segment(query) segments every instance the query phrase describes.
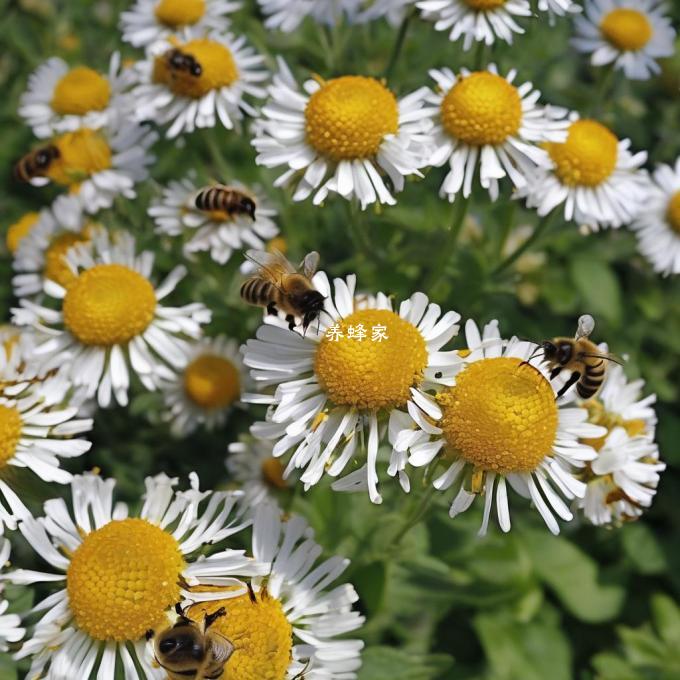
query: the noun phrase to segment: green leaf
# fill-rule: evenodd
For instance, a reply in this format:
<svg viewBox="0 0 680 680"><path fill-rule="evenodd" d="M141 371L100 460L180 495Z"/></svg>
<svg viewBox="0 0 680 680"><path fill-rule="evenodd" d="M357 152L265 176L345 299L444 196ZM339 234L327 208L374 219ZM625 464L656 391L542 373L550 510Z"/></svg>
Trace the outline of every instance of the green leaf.
<svg viewBox="0 0 680 680"><path fill-rule="evenodd" d="M662 594L653 596L651 605L655 626L661 637L670 648L680 649L680 609L670 597Z"/></svg>
<svg viewBox="0 0 680 680"><path fill-rule="evenodd" d="M535 572L541 580L552 589L570 613L580 620L593 623L611 620L619 613L625 598L625 590L623 586L615 583L603 583L596 562L565 538L552 536L546 532L530 530L522 534L522 538L532 558Z"/></svg>
<svg viewBox="0 0 680 680"><path fill-rule="evenodd" d="M644 680L644 677L631 668L629 663L623 659L611 653L604 653L596 656L593 660L592 664L597 673L596 680Z"/></svg>
<svg viewBox="0 0 680 680"><path fill-rule="evenodd" d="M386 583L386 562L376 561L356 570L352 576L352 581L359 595L362 605L366 610L369 617L374 614L380 609L385 597Z"/></svg>
<svg viewBox="0 0 680 680"><path fill-rule="evenodd" d="M645 574L661 574L667 567L667 562L664 554L656 538L650 529L641 522L626 524L620 529L623 547L629 557L634 564L638 572Z"/></svg>
<svg viewBox="0 0 680 680"><path fill-rule="evenodd" d="M360 680L442 680L446 677L445 673L453 666L453 659L449 656L444 654L428 655L418 655L406 650L383 646L368 647L363 654L363 664L358 676Z"/></svg>
<svg viewBox="0 0 680 680"><path fill-rule="evenodd" d="M600 259L582 256L577 256L570 262L570 270L572 281L581 294L584 312L603 317L613 325L619 326L622 316L622 299L620 287L616 276L609 265Z"/></svg>

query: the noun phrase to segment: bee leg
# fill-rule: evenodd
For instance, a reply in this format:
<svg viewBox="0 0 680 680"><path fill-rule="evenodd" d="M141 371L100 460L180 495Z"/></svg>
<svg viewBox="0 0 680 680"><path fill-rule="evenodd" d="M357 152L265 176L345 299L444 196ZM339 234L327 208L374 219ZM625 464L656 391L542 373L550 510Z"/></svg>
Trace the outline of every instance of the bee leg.
<svg viewBox="0 0 680 680"><path fill-rule="evenodd" d="M579 379L582 375L578 372L574 372L563 386L558 392L556 396L557 401L561 396L565 394L569 388L573 386Z"/></svg>
<svg viewBox="0 0 680 680"><path fill-rule="evenodd" d="M290 331L294 330L296 323L295 325L295 320L294 316L290 314L286 316L285 320L288 322L288 327Z"/></svg>
<svg viewBox="0 0 680 680"><path fill-rule="evenodd" d="M561 372L563 367L559 366L557 366L551 371L550 376L550 381L554 380L560 373Z"/></svg>
<svg viewBox="0 0 680 680"><path fill-rule="evenodd" d="M248 583L247 585L249 597L251 603L256 604L257 602L257 598L251 583Z"/></svg>
<svg viewBox="0 0 680 680"><path fill-rule="evenodd" d="M154 630L152 629L150 629L146 631L145 636L146 640L148 640L152 639L154 635Z"/></svg>
<svg viewBox="0 0 680 680"><path fill-rule="evenodd" d="M224 607L221 607L214 612L210 614L205 615L204 623L204 627L206 630L219 618L226 615L226 611Z"/></svg>
<svg viewBox="0 0 680 680"><path fill-rule="evenodd" d="M270 302L267 306L266 309L268 314L273 315L277 315L277 310L276 306L274 302Z"/></svg>

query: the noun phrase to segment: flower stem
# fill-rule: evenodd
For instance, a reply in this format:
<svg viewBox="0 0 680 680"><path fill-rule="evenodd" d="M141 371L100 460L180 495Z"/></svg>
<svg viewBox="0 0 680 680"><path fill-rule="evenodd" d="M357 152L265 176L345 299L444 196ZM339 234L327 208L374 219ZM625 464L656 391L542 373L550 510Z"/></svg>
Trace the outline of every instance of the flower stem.
<svg viewBox="0 0 680 680"><path fill-rule="evenodd" d="M436 490L434 486L430 483L427 489L421 498L416 510L408 516L392 540L391 545L392 550L396 550L400 545L403 539L413 527L419 523L426 514L433 500Z"/></svg>
<svg viewBox="0 0 680 680"><path fill-rule="evenodd" d="M595 86L595 92L592 99L591 116L598 117L602 114L604 106L608 99L611 92L614 81L615 72L614 63L602 68L598 76Z"/></svg>
<svg viewBox="0 0 680 680"><path fill-rule="evenodd" d="M478 71L483 70L485 58L486 52L486 45L483 40L477 42L475 49L475 53L473 63L473 70Z"/></svg>
<svg viewBox="0 0 680 680"><path fill-rule="evenodd" d="M455 250L460 232L466 216L470 200L470 197L459 197L453 204L453 215L452 222L447 234L446 240L440 251L440 255L435 266L430 270L430 274L425 279L423 288L427 291L437 282L444 272L447 264L452 255Z"/></svg>
<svg viewBox="0 0 680 680"><path fill-rule="evenodd" d="M415 15L416 9L414 5L409 11L407 11L399 27L396 39L387 65L383 75L385 79L389 81L395 68L401 54L410 23Z"/></svg>
<svg viewBox="0 0 680 680"><path fill-rule="evenodd" d="M531 248L550 225L554 211L541 218L532 234L504 260L492 271L492 276L496 276L503 272L515 263L525 252Z"/></svg>

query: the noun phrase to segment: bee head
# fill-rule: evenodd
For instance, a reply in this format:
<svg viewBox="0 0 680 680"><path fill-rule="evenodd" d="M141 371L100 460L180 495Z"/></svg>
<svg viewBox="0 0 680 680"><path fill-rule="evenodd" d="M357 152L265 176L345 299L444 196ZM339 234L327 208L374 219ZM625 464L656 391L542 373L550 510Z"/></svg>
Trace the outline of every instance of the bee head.
<svg viewBox="0 0 680 680"><path fill-rule="evenodd" d="M159 640L158 645L158 649L166 658L185 658L188 656L194 659L199 660L203 658L204 652L204 645L199 635L193 630L187 630L182 632L173 630Z"/></svg>
<svg viewBox="0 0 680 680"><path fill-rule="evenodd" d="M253 220L255 220L255 211L256 207L255 203L251 198L247 196L243 196L240 200L239 207Z"/></svg>
<svg viewBox="0 0 680 680"><path fill-rule="evenodd" d="M44 169L48 167L52 159L53 155L49 147L45 147L38 150L35 155L35 160L36 166L40 169Z"/></svg>
<svg viewBox="0 0 680 680"><path fill-rule="evenodd" d="M202 73L202 68L200 64L192 58L190 68L190 72L192 76L199 77Z"/></svg>
<svg viewBox="0 0 680 680"><path fill-rule="evenodd" d="M558 347L554 343L550 341L544 341L541 345L542 350L544 359L548 361L552 361L556 360L557 355L558 351Z"/></svg>

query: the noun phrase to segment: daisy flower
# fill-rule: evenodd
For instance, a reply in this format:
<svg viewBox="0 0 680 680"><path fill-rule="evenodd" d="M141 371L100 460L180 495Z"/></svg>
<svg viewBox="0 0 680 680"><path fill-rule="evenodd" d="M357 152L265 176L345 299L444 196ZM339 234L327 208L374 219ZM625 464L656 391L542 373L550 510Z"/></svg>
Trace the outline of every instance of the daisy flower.
<svg viewBox="0 0 680 680"><path fill-rule="evenodd" d="M0 584L0 652L7 652L9 649L9 643L15 643L19 641L24 637L25 629L21 627L21 617L17 614L5 614L10 604L7 600L2 597L3 584ZM11 550L11 545L9 539L3 538L0 541L0 566L6 565L9 561Z"/></svg>
<svg viewBox="0 0 680 680"><path fill-rule="evenodd" d="M454 42L462 37L464 50L468 50L475 41L491 45L498 39L513 44L513 34L524 34L524 29L516 23L515 17L527 17L532 15L531 7L528 0L419 0L416 5L423 13L424 18L435 22L435 31L449 31L449 39Z"/></svg>
<svg viewBox="0 0 680 680"><path fill-rule="evenodd" d="M244 551L226 550L204 559L196 555L203 545L219 542L248 526L240 492L199 492L197 475L190 474L191 489L176 492L177 480L163 475L147 479L143 506L138 516L129 517L127 505L113 502L115 482L90 474L73 477L71 510L62 498L49 500L44 505L45 517L23 519L18 528L37 554L54 569L48 572L18 569L2 576L5 580L24 585L40 583L60 584L61 589L39 602L30 612L42 614L15 658L31 658L29 676L57 680L95 677L101 680L114 680L117 665L128 680L163 679L166 673L154 665L145 634L165 624L168 610L181 600L186 588L200 586L210 574L220 573L223 598L237 597L246 590L241 578L265 573L269 568L245 556Z"/></svg>
<svg viewBox="0 0 680 680"><path fill-rule="evenodd" d="M264 24L268 30L280 30L287 33L295 31L306 17L310 17L316 24L334 25L340 22L345 15L350 21L356 14L362 0L258 0L261 12L266 18Z"/></svg>
<svg viewBox="0 0 680 680"><path fill-rule="evenodd" d="M652 265L654 270L666 276L680 273L680 158L678 158L674 167L662 164L657 167L648 186L645 201L645 210L640 212L631 225L637 235L639 249Z"/></svg>
<svg viewBox="0 0 680 680"><path fill-rule="evenodd" d="M74 131L81 128L98 129L110 124L122 104L125 92L130 84L130 72L121 69L121 55L116 51L111 57L107 74L103 75L91 68L82 66L70 68L64 60L57 57L51 58L41 65L29 78L27 91L20 98L19 114L38 138L48 138L55 134Z"/></svg>
<svg viewBox="0 0 680 680"><path fill-rule="evenodd" d="M42 293L45 280L50 279L65 287L74 277L64 258L66 251L76 243L88 240L86 222L83 215L82 205L77 196L62 195L57 197L50 208L43 209L36 217L29 232L25 234L14 251L13 267L16 274L12 280L13 289L16 297L34 296Z"/></svg>
<svg viewBox="0 0 680 680"><path fill-rule="evenodd" d="M237 342L222 336L212 338L205 338L189 346L186 358L186 366L169 381L163 381L160 386L164 393L166 410L161 417L171 423L172 432L177 436L187 436L202 424L209 430L224 424L233 407L240 405L240 398L243 387L248 384L248 376L243 366Z"/></svg>
<svg viewBox="0 0 680 680"><path fill-rule="evenodd" d="M146 58L135 65L136 84L131 93L135 106L134 113L139 121L152 120L161 125L170 124L165 133L167 138L173 138L184 132L191 133L197 128L213 128L218 121L226 129L240 129L244 113L255 116L256 110L244 100L244 95L263 98L266 91L259 85L270 76L262 66L264 58L247 45L245 38L213 32L207 34L187 32L181 40L159 42L150 49ZM190 59L197 74L186 68L179 68L171 64L171 55L177 50Z"/></svg>
<svg viewBox="0 0 680 680"><path fill-rule="evenodd" d="M588 410L578 407L557 405L555 388L542 369L530 364L523 364L536 348L535 344L518 340L502 341L496 320L486 324L481 335L475 323L469 319L466 325L467 350L460 352L452 383L437 393L434 407L420 413L411 425L395 433L392 442L396 450L409 452L408 464L418 467L431 465L434 473L441 464L447 469L433 480L434 488L443 491L455 486L456 492L449 514L454 517L468 509L477 496L484 496L484 509L480 535L486 534L494 500L499 525L506 533L511 527L508 499L508 484L519 494L531 500L552 533L560 533L555 515L567 521L572 520L572 514L558 492L568 499L584 497L586 486L574 473L597 455L592 447L582 443L581 439L599 437L606 432L604 428L588 422Z"/></svg>
<svg viewBox="0 0 680 680"><path fill-rule="evenodd" d="M565 142L547 142L544 146L549 156L549 166L535 169L528 184L517 195L527 197L527 205L537 209L539 216L545 216L558 206L564 204L564 218L593 230L610 227L617 228L630 222L638 213L649 194L649 184L646 173L641 167L647 159L647 152L631 153L629 139L619 140L607 127L594 120L584 119L571 122Z"/></svg>
<svg viewBox="0 0 680 680"><path fill-rule="evenodd" d="M189 338L197 339L201 333L200 326L210 320L210 311L199 302L179 307L162 306L161 301L172 292L186 272L184 267L176 267L156 289L150 281L154 257L148 250L136 255L134 238L127 232L119 232L111 238L104 230L97 230L90 242L77 244L65 253L65 260L74 278L66 288L52 280L45 281L45 292L59 307L54 309L23 299L13 311L16 325L30 325L47 337L34 349L34 359L42 359L44 372L58 367L76 387L83 387L88 398L97 394L99 406L110 406L112 397L121 405L127 405L131 367L147 390L155 390L160 379L172 379L173 373L168 364L177 369L183 368L187 360Z"/></svg>
<svg viewBox="0 0 680 680"><path fill-rule="evenodd" d="M241 7L241 3L227 0L136 0L135 4L128 10L121 13L120 26L123 34L122 39L136 47L149 47L157 43L182 33L189 28L203 34L211 30L222 31L226 30L230 23L228 15Z"/></svg>
<svg viewBox="0 0 680 680"><path fill-rule="evenodd" d="M582 10L581 6L574 1L576 0L538 0L537 6L540 11L546 11L549 13L551 20L556 16L564 16L568 14L579 14Z"/></svg>
<svg viewBox="0 0 680 680"><path fill-rule="evenodd" d="M70 390L56 377L37 378L32 364L34 359L34 339L30 333L21 333L15 328L4 328L0 334L0 440L0 498L4 500L0 505L0 535L5 527L16 529L16 520L27 515L28 511L14 489L12 469L26 468L46 482L68 483L73 476L60 467L61 460L80 456L90 449L92 443L78 436L92 429L92 418L78 418L80 403Z"/></svg>
<svg viewBox="0 0 680 680"><path fill-rule="evenodd" d="M51 142L58 152L45 171L45 176L35 177L29 181L35 186L43 186L51 181L69 189L69 193L78 195L86 213L96 213L101 209L111 207L116 196L121 195L127 198L135 198L134 186L148 177L148 167L156 158L148 152L158 137L157 133L117 115L116 121L101 129L83 128L57 136Z"/></svg>
<svg viewBox="0 0 680 680"><path fill-rule="evenodd" d="M30 233L33 228L41 217L41 213L33 211L26 212L15 222L9 225L6 231L5 240L7 249L11 255L15 254L21 243Z"/></svg>
<svg viewBox="0 0 680 680"><path fill-rule="evenodd" d="M283 477L284 469L280 459L273 456L273 442L265 440L256 439L250 436L241 437L240 441L229 444L226 462L226 467L231 479L238 483L248 497L254 499L253 504L268 496L275 496L278 491L289 488L290 482Z"/></svg>
<svg viewBox="0 0 680 680"><path fill-rule="evenodd" d="M417 0L372 0L365 9L360 14L357 18L359 22L365 22L377 20L383 17L394 27L398 26L403 19L408 9L414 5Z"/></svg>
<svg viewBox="0 0 680 680"><path fill-rule="evenodd" d="M506 77L500 76L493 64L487 70L471 72L464 69L457 76L448 68L430 71L431 76L436 82L438 90L427 98L433 106L429 111L435 123L433 133L435 150L430 159L430 165L441 166L448 162L450 169L440 189L440 195L452 202L461 190L464 197L470 197L478 166L480 185L488 191L493 201L499 196L499 179L508 176L517 188L527 184L527 175L538 165L547 165L548 153L534 144L547 141L564 141L568 122L563 119L565 111L552 107L542 107L537 105L540 94L529 82L516 87L513 83L518 73L512 69Z"/></svg>
<svg viewBox="0 0 680 680"><path fill-rule="evenodd" d="M163 191L162 197L152 202L148 212L156 224L156 233L177 236L185 235L188 237L184 245L185 256L198 252L209 251L213 260L220 264L226 264L234 251L250 248L263 249L266 241L278 235L278 229L273 219L276 215L276 210L270 205L262 192L246 187L238 182L226 182L227 185L247 194L254 200L255 206L254 218L244 213L219 210L203 210L196 207L195 200L202 188L196 186L191 177L178 181L172 181Z"/></svg>
<svg viewBox="0 0 680 680"><path fill-rule="evenodd" d="M599 449L596 458L590 462L583 476L586 486L586 495L578 499L576 505L593 525L619 525L624 522L636 520L646 508L650 507L657 488L661 472L666 469L666 464L660 461L657 445L646 436L630 436L624 427L614 427L606 437Z"/></svg>
<svg viewBox="0 0 680 680"><path fill-rule="evenodd" d="M575 20L576 37L572 38L572 45L580 52L591 54L591 62L595 67L613 63L614 68L622 70L628 79L645 80L661 71L657 62L659 58L671 56L674 52L675 32L668 17L664 16L665 4L656 0L586 0L585 14Z"/></svg>
<svg viewBox="0 0 680 680"><path fill-rule="evenodd" d="M284 474L285 479L294 469L304 469L300 479L307 489L318 482L324 473L336 478L353 459L365 459L365 474L370 499L378 504L382 499L378 491L377 455L385 428L380 425L393 410L401 408L415 409L418 403L427 411L435 406L425 391L447 378L447 354L439 349L458 332L459 313L450 311L443 315L438 305L429 303L424 293L415 293L393 312L391 299L381 293L375 297L355 296L355 276L334 280L334 295L325 273L318 273L313 280L316 289L326 296L325 311L320 317L318 330L310 326L304 336L272 323L259 327L255 340L248 341L244 349L244 363L251 368L253 381L262 385L262 394L244 396L244 400L269 404L268 422L255 424L251 432L260 438L277 440L272 453L277 457L292 452ZM409 490L404 459L396 457L389 462L388 475L398 476L403 488Z"/></svg>
<svg viewBox="0 0 680 680"><path fill-rule="evenodd" d="M320 562L321 547L314 541L314 533L302 517L294 516L287 520L282 519L280 508L266 502L258 505L254 521L252 547L254 560L272 565L268 574L252 579L252 593L227 600L214 600L189 607L188 616L198 620L224 606L228 614L215 620L212 628L233 642L235 650L228 663L228 677L238 680L250 678L271 678L290 680L303 677L310 680L332 679L354 680L361 663L362 641L337 637L358 629L365 619L351 608L359 597L351 584L332 585L349 566L349 560L334 556Z"/></svg>
<svg viewBox="0 0 680 680"><path fill-rule="evenodd" d="M315 205L324 201L330 190L349 200L355 195L363 208L372 203L394 204L395 200L385 182L385 174L389 179L392 191L399 192L404 188L404 178L410 175L422 176L419 170L426 165L431 140L427 132L431 125L423 105L427 89L423 88L398 100L382 81L362 76L343 76L326 81L313 79L305 82L301 91L286 64L279 58L279 70L269 88L269 100L262 110L262 118L256 122L256 135L252 142L258 153L256 163L269 168L284 166L289 168L275 181L275 186L296 184L293 200L300 201L312 195Z"/></svg>

